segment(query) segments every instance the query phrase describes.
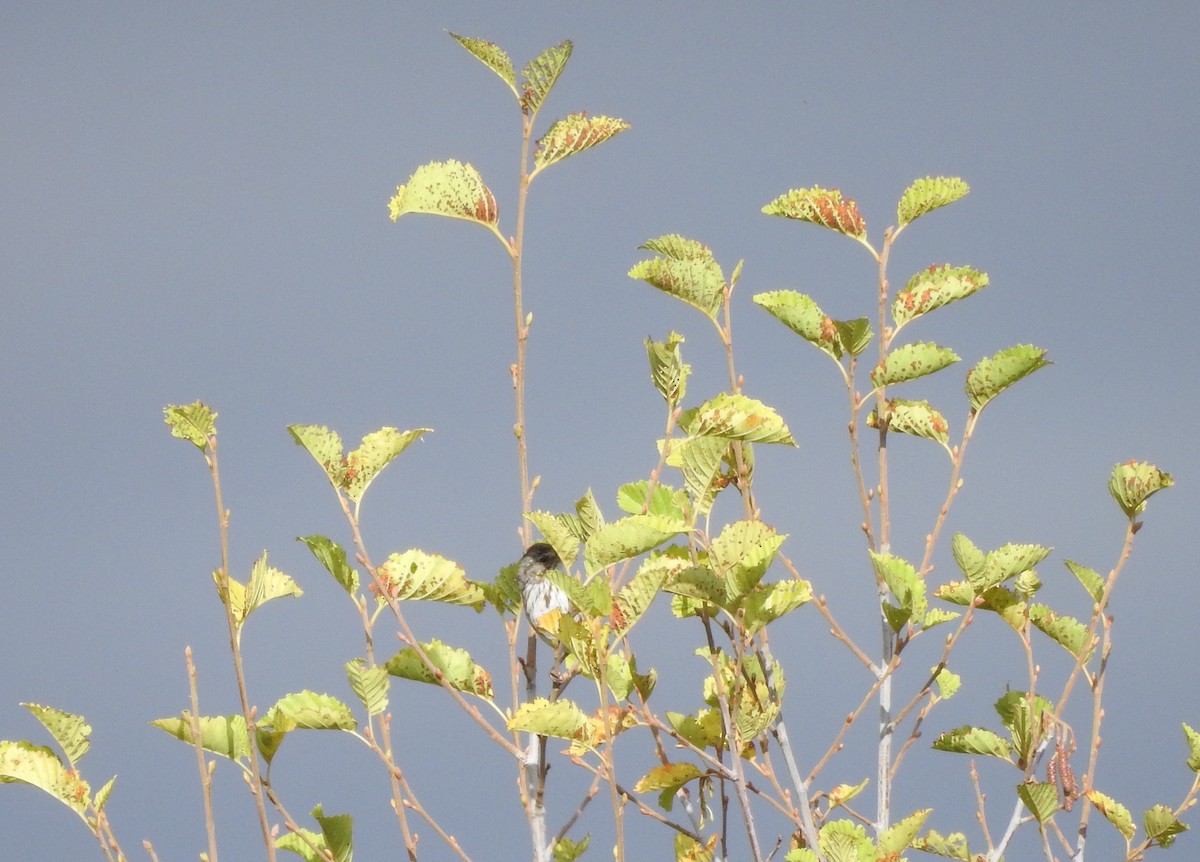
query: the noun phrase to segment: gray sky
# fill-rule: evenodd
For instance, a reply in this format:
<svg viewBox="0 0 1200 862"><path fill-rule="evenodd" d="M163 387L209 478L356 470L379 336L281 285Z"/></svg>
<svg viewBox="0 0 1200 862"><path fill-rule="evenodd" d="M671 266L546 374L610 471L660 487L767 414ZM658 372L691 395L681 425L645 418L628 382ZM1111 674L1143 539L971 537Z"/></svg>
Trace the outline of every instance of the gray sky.
<svg viewBox="0 0 1200 862"><path fill-rule="evenodd" d="M526 300L536 317L530 356L530 442L540 508L563 511L590 486L613 518L615 489L652 468L663 411L646 373L643 339L682 330L695 400L721 391L724 357L701 316L625 275L646 239L675 231L709 244L727 270L746 259L735 307L735 342L748 393L780 409L801 447L758 451L765 518L791 536L785 548L863 640L874 643L872 615L852 605L870 592L845 451L843 394L830 363L751 304L750 294L786 287L812 294L835 318L871 314L873 263L858 245L825 230L760 215L762 205L791 188L826 185L857 199L876 245L908 183L931 173L964 177L972 194L906 230L891 260L893 285L930 263L969 264L991 275L985 292L914 327L912 337L946 342L965 363L901 395L934 399L958 432L964 417L961 376L977 359L1016 342L1046 347L1054 363L989 407L966 466L966 488L948 523L988 549L1013 540L1057 547L1040 569L1048 600L1065 613L1088 614L1062 558L1109 570L1124 526L1104 487L1114 462L1144 458L1173 473L1178 486L1154 499L1120 592L1099 786L1135 809L1179 799L1189 783L1179 722L1200 723L1194 610L1200 597L1188 549L1198 507L1196 291L1190 258L1200 185L1195 164L1200 13L1193 4L522 4L78 4L8 3L0 13L0 279L7 302L0 323L0 546L6 574L0 644L0 738L44 740L21 700L83 712L96 730L84 772L95 786L120 773L109 811L129 855L148 837L163 860L193 858L204 842L192 754L146 722L184 708L183 646L196 651L205 713L236 711L222 618L209 575L218 558L210 483L200 458L162 425L161 406L202 399L219 409L224 485L238 577L265 547L307 594L258 612L244 637L254 698L262 706L305 687L351 699L340 666L362 651L351 606L294 537L321 532L348 544L347 529L317 468L284 432L289 422L329 424L351 442L380 425L437 429L392 466L366 497L365 528L376 557L415 546L450 556L483 581L521 553L508 365L512 360L509 262L493 238L473 226L423 216L388 222L386 200L419 164L452 157L475 163L499 199L503 230L513 231L519 120L504 86L443 31L498 41L518 64L567 37L576 52L543 112L544 121L578 110L626 118L632 131L549 170L533 184L527 233ZM396 685L392 698L415 784L477 859L524 857L527 840L507 765L434 691ZM398 848L381 771L347 738L289 739L274 778L294 810L355 813L361 859ZM777 638L805 755L815 752L866 685L809 609L789 618ZM0 787L0 833L12 858L95 858L95 843L58 802L27 788ZM898 554L917 558L946 482L945 459L921 440L894 444ZM988 670L928 731L995 720L989 703L1024 677L1014 640L989 623L968 637L961 670ZM658 708L695 710L700 670L680 643L695 634L662 612L643 636L653 664L680 677ZM420 632L455 640L504 678L496 615L417 609ZM899 786L904 808L952 802L970 793L965 759L926 754ZM251 809L231 768L219 781L225 853L253 839ZM865 773L849 759L828 781L856 783ZM914 793L932 768L946 800ZM1012 775L992 767L995 796L1006 794ZM1048 679L1065 662L1043 641ZM449 858L430 833L421 844L430 859ZM565 763L552 774L564 789L577 783ZM652 830L654 855L666 856L669 838ZM935 580L954 572L944 544Z"/></svg>

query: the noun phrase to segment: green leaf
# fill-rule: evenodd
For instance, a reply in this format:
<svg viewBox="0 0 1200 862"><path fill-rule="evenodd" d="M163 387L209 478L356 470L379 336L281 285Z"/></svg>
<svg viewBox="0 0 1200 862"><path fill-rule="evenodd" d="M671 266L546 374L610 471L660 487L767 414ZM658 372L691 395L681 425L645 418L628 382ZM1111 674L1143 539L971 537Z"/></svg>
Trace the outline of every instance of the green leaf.
<svg viewBox="0 0 1200 862"><path fill-rule="evenodd" d="M257 726L258 751L270 763L287 734L298 729L355 731L357 723L349 707L336 698L307 690L287 695L277 701L260 720Z"/></svg>
<svg viewBox="0 0 1200 862"><path fill-rule="evenodd" d="M993 732L983 728L964 726L940 735L933 743L932 747L936 750L958 753L993 756L1011 762L1012 746L1005 740Z"/></svg>
<svg viewBox="0 0 1200 862"><path fill-rule="evenodd" d="M114 776L94 794L93 801L94 808L98 812L103 810L114 787L117 776Z"/></svg>
<svg viewBox="0 0 1200 862"><path fill-rule="evenodd" d="M1017 795L1039 823L1043 824L1052 818L1059 808L1059 800L1057 786L1051 783L1023 783L1017 786Z"/></svg>
<svg viewBox="0 0 1200 862"><path fill-rule="evenodd" d="M735 599L743 597L761 580L787 536L776 532L772 527L759 520L744 520L728 524L712 542L709 551L709 563L714 573L725 580L728 595Z"/></svg>
<svg viewBox="0 0 1200 862"><path fill-rule="evenodd" d="M642 280L698 309L714 322L721 306L725 283L722 269L713 257L711 250L699 242L676 235L666 235L648 241L638 248L656 253L661 256L640 262L628 272L629 277Z"/></svg>
<svg viewBox="0 0 1200 862"><path fill-rule="evenodd" d="M1017 766L1024 768L1030 761L1033 756L1045 715L1053 711L1053 704L1039 694L1030 698L1027 692L1010 690L998 699L994 706L1004 725L1010 732L1018 759Z"/></svg>
<svg viewBox="0 0 1200 862"><path fill-rule="evenodd" d="M753 635L770 623L813 599L813 593L810 582L803 580L786 580L767 584L758 584L746 594L742 607L744 612L744 624L748 634Z"/></svg>
<svg viewBox="0 0 1200 862"><path fill-rule="evenodd" d="M402 553L394 553L375 571L388 597L397 600L426 600L471 607L479 612L485 606L486 599L480 585L467 579L464 570L456 563L436 554L431 554L415 549L411 549Z"/></svg>
<svg viewBox="0 0 1200 862"><path fill-rule="evenodd" d="M902 290L897 292L891 307L892 317L897 330L910 321L933 310L969 296L986 286L989 280L986 274L965 266L956 268L947 264L939 266L931 266L914 275Z"/></svg>
<svg viewBox="0 0 1200 862"><path fill-rule="evenodd" d="M387 667L378 665L370 666L362 659L354 659L346 663L345 668L350 686L370 716L381 714L387 707L390 680Z"/></svg>
<svg viewBox="0 0 1200 862"><path fill-rule="evenodd" d="M675 567L670 559L661 555L653 555L643 562L634 577L621 587L613 599L613 634L618 637L625 635L644 614Z"/></svg>
<svg viewBox="0 0 1200 862"><path fill-rule="evenodd" d="M649 483L645 480L624 485L618 489L617 498L618 507L630 515L645 514L656 515L675 520L685 520L686 495L664 483L656 483L652 492L648 496Z"/></svg>
<svg viewBox="0 0 1200 862"><path fill-rule="evenodd" d="M873 566L878 578L886 584L899 603L899 613L892 622L893 630L898 632L903 625L913 618L920 619L924 617L928 605L925 584L911 564L902 558L888 554L870 553Z"/></svg>
<svg viewBox="0 0 1200 862"><path fill-rule="evenodd" d="M969 185L959 178L938 176L916 180L904 193L899 202L897 210L898 227L902 227L923 215L936 209L954 202L965 196L969 191Z"/></svg>
<svg viewBox="0 0 1200 862"><path fill-rule="evenodd" d="M673 799L677 792L688 783L704 776L705 772L690 762L660 764L652 768L635 783L634 791L640 793L659 792L659 806L665 810L671 810Z"/></svg>
<svg viewBox="0 0 1200 862"><path fill-rule="evenodd" d="M27 703L20 704L31 712L53 737L63 751L69 764L74 765L87 753L90 747L90 736L92 728L82 716L63 711L53 707Z"/></svg>
<svg viewBox="0 0 1200 862"><path fill-rule="evenodd" d="M1132 518L1144 511L1147 499L1156 492L1173 485L1174 481L1171 475L1146 462L1135 462L1131 460L1114 467L1109 485L1110 492L1127 516Z"/></svg>
<svg viewBox="0 0 1200 862"><path fill-rule="evenodd" d="M910 401L899 399L891 399L887 401L888 428L893 431L925 438L936 441L944 447L948 447L948 423L940 412L935 409L926 401ZM867 419L868 427L879 428L878 411L873 409Z"/></svg>
<svg viewBox="0 0 1200 862"><path fill-rule="evenodd" d="M967 840L963 833L954 833L944 836L935 830L930 830L926 835L913 841L912 847L923 852L958 860L969 862L972 858Z"/></svg>
<svg viewBox="0 0 1200 862"><path fill-rule="evenodd" d="M938 687L938 697L944 700L953 697L959 689L961 684L961 677L944 667L936 669L935 682Z"/></svg>
<svg viewBox="0 0 1200 862"><path fill-rule="evenodd" d="M873 332L868 318L864 317L847 320L835 320L834 323L837 328L842 345L852 356L858 356L870 345L873 337Z"/></svg>
<svg viewBox="0 0 1200 862"><path fill-rule="evenodd" d="M987 556L962 533L956 533L952 540L952 553L959 568L970 581L980 577L986 564Z"/></svg>
<svg viewBox="0 0 1200 862"><path fill-rule="evenodd" d="M1182 726L1185 734L1185 738L1189 751L1189 756L1187 762L1187 766L1194 772L1200 772L1200 734L1184 722Z"/></svg>
<svg viewBox="0 0 1200 862"><path fill-rule="evenodd" d="M840 191L814 187L810 189L791 190L763 207L764 214L810 222L834 230L861 241L866 236L866 224L853 200L842 196Z"/></svg>
<svg viewBox="0 0 1200 862"><path fill-rule="evenodd" d="M672 331L665 342L656 342L649 338L645 342L650 366L651 376L654 386L670 407L676 407L685 397L687 380L691 373L691 366L683 362L679 346L686 340L679 333Z"/></svg>
<svg viewBox="0 0 1200 862"><path fill-rule="evenodd" d="M349 498L354 501L359 501L372 481L393 459L426 433L432 432L431 428L420 428L401 432L395 427L384 427L363 437L361 445L345 457L344 487Z"/></svg>
<svg viewBox="0 0 1200 862"><path fill-rule="evenodd" d="M531 115L537 113L570 58L574 44L568 40L546 49L527 64L522 73L522 92L519 98L523 112Z"/></svg>
<svg viewBox="0 0 1200 862"><path fill-rule="evenodd" d="M1189 828L1177 818L1168 806L1160 804L1145 810L1143 823L1147 837L1160 846L1167 847L1174 843L1175 837Z"/></svg>
<svg viewBox="0 0 1200 862"><path fill-rule="evenodd" d="M1033 625L1060 645L1076 658L1083 659L1085 654L1090 653L1090 644L1086 625L1069 616L1057 614L1045 605L1036 604L1029 607L1029 617Z"/></svg>
<svg viewBox="0 0 1200 862"><path fill-rule="evenodd" d="M730 449L731 444L727 439L715 437L692 437L674 442L666 459L667 464L680 470L686 490L692 497L694 510L701 516L709 512L720 489L717 484L721 474L722 463Z"/></svg>
<svg viewBox="0 0 1200 862"><path fill-rule="evenodd" d="M606 525L589 538L584 547L584 567L590 577L611 564L635 557L656 547L671 538L687 531L687 525L681 520L652 515L632 515Z"/></svg>
<svg viewBox="0 0 1200 862"><path fill-rule="evenodd" d="M202 450L206 450L210 438L216 435L215 421L218 414L202 402L197 401L189 405L170 405L164 408L164 416L173 436L188 441Z"/></svg>
<svg viewBox="0 0 1200 862"><path fill-rule="evenodd" d="M304 542L313 554L348 594L353 595L359 590L359 573L347 563L346 555L342 546L324 536L314 535L297 539Z"/></svg>
<svg viewBox="0 0 1200 862"><path fill-rule="evenodd" d="M714 747L724 742L724 733L720 712L715 708L701 711L695 716L669 711L664 714L678 736L701 749Z"/></svg>
<svg viewBox="0 0 1200 862"><path fill-rule="evenodd" d="M286 695L278 700L267 712L259 722L260 726L279 732L285 732L295 729L354 731L358 725L350 708L340 700L330 695L305 690Z"/></svg>
<svg viewBox="0 0 1200 862"><path fill-rule="evenodd" d="M238 714L231 716L199 716L201 748L210 752L234 760L239 760L249 755L250 747L244 718ZM192 731L192 720L186 712L179 717L157 719L150 723L190 745L195 745L195 740Z"/></svg>
<svg viewBox="0 0 1200 862"><path fill-rule="evenodd" d="M815 301L808 296L791 290L779 290L753 295L753 301L790 329L837 361L846 351L836 322L822 311ZM869 339L869 324L866 328Z"/></svg>
<svg viewBox="0 0 1200 862"><path fill-rule="evenodd" d="M558 738L570 739L587 724L587 718L581 709L572 701L562 698L552 702L541 697L531 702L522 704L508 721L509 731L518 731Z"/></svg>
<svg viewBox="0 0 1200 862"><path fill-rule="evenodd" d="M973 586L980 592L1030 570L1048 556L1054 549L1034 544L1017 544L1009 543L987 554L982 573L974 578L970 578Z"/></svg>
<svg viewBox="0 0 1200 862"><path fill-rule="evenodd" d="M41 789L69 807L87 822L86 811L90 801L90 786L76 771L66 768L56 754L49 748L23 741L0 741L0 783L23 783Z"/></svg>
<svg viewBox="0 0 1200 862"><path fill-rule="evenodd" d="M605 520L590 487L583 497L576 501L575 506L579 527L579 537L585 541L605 525Z"/></svg>
<svg viewBox="0 0 1200 862"><path fill-rule="evenodd" d="M843 783L836 786L829 791L829 806L831 809L837 807L844 806L858 796L870 783L870 778L864 778L858 785L852 785Z"/></svg>
<svg viewBox="0 0 1200 862"><path fill-rule="evenodd" d="M899 859L902 852L909 847L916 838L917 833L924 824L933 809L923 809L914 812L891 826L879 835L878 846L881 853L881 858L890 858Z"/></svg>
<svg viewBox="0 0 1200 862"><path fill-rule="evenodd" d="M696 436L720 437L724 439L763 443L779 443L795 446L795 442L786 424L775 410L761 402L743 395L723 393L703 404L696 414L690 433Z"/></svg>
<svg viewBox="0 0 1200 862"><path fill-rule="evenodd" d="M252 566L250 578L245 590L245 606L243 612L243 620L252 612L273 599L287 596L298 597L303 596L303 591L292 578L268 564L268 555L265 550L262 555Z"/></svg>
<svg viewBox="0 0 1200 862"><path fill-rule="evenodd" d="M1018 345L1000 351L990 358L980 360L968 374L966 380L966 392L974 412L978 412L1001 392L1019 380L1036 371L1051 364L1045 357L1046 351L1030 345Z"/></svg>
<svg viewBox="0 0 1200 862"><path fill-rule="evenodd" d="M452 647L436 639L421 644L422 649L441 677L453 688L489 700L494 697L491 677L487 670L475 663L466 650ZM441 684L434 672L421 660L415 648L410 646L402 649L386 663L387 673L403 678L435 685Z"/></svg>
<svg viewBox="0 0 1200 862"><path fill-rule="evenodd" d="M321 826L325 849L332 853L336 862L351 862L353 855L352 824L352 816L348 814L334 815L324 815L322 804L317 804L311 812L314 818Z"/></svg>
<svg viewBox="0 0 1200 862"><path fill-rule="evenodd" d="M576 529L577 524L573 524L567 516L541 511L534 511L526 515L527 519L536 527L545 539L555 550L564 564L570 565L577 555L581 540Z"/></svg>
<svg viewBox="0 0 1200 862"><path fill-rule="evenodd" d="M276 848L290 852L299 856L306 862L326 862L323 854L326 848L323 836L310 830L298 826L297 831L284 834L275 839Z"/></svg>
<svg viewBox="0 0 1200 862"><path fill-rule="evenodd" d="M515 73L511 60L506 52L495 44L487 41L465 37L451 32L449 35L502 79L516 95L516 86Z"/></svg>
<svg viewBox="0 0 1200 862"><path fill-rule="evenodd" d="M395 222L400 216L410 213L425 213L472 221L494 229L498 219L498 205L493 194L483 181L481 175L472 165L453 160L442 162L431 162L421 166L413 173L406 184L398 186L389 203L390 219Z"/></svg>
<svg viewBox="0 0 1200 862"><path fill-rule="evenodd" d="M1094 602L1102 601L1104 588L1104 580L1098 573L1091 569L1069 560L1064 560L1065 564L1082 585Z"/></svg>
<svg viewBox="0 0 1200 862"><path fill-rule="evenodd" d="M1127 842L1133 839L1136 829L1131 814L1127 807L1104 794L1094 790L1090 790L1085 793L1092 804L1123 836Z"/></svg>
<svg viewBox="0 0 1200 862"><path fill-rule="evenodd" d="M534 153L535 168L530 175L531 179L547 166L605 142L631 127L621 119L604 116L590 116L577 112L554 122L543 136L536 143Z"/></svg>
<svg viewBox="0 0 1200 862"><path fill-rule="evenodd" d="M586 834L580 842L575 842L564 836L556 839L551 849L554 862L575 862L587 851L590 841L590 834Z"/></svg>
<svg viewBox="0 0 1200 862"><path fill-rule="evenodd" d="M891 351L871 372L871 383L877 388L914 380L936 372L958 361L959 357L950 349L941 347L931 342L921 342L901 346Z"/></svg>
<svg viewBox="0 0 1200 862"><path fill-rule="evenodd" d="M324 426L306 425L289 425L287 429L297 444L305 448L321 467L335 488L342 488L345 466L343 462L343 446L340 435Z"/></svg>

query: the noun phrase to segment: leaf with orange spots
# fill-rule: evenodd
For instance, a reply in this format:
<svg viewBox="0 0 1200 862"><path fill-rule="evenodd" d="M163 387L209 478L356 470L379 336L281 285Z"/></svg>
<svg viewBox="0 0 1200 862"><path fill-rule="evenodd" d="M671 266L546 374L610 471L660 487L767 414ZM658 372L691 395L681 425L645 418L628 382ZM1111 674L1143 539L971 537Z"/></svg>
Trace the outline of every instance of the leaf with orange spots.
<svg viewBox="0 0 1200 862"><path fill-rule="evenodd" d="M1000 351L993 356L979 361L966 377L966 391L973 410L977 412L998 395L1014 383L1051 363L1045 359L1046 350L1029 345L1018 345Z"/></svg>
<svg viewBox="0 0 1200 862"><path fill-rule="evenodd" d="M988 284L988 275L968 267L952 267L948 265L932 266L917 273L909 280L904 289L897 292L891 307L892 317L897 330L912 319L938 308L971 295Z"/></svg>
<svg viewBox="0 0 1200 862"><path fill-rule="evenodd" d="M725 283L723 272L709 248L701 243L678 235L667 235L646 242L639 248L656 253L658 257L639 262L628 273L629 277L642 280L698 309L715 322L717 313L721 306Z"/></svg>
<svg viewBox="0 0 1200 862"><path fill-rule="evenodd" d="M762 211L766 214L810 222L839 232L859 240L865 240L866 226L854 200L843 197L840 191L815 187L811 189L793 189L763 207Z"/></svg>
<svg viewBox="0 0 1200 862"><path fill-rule="evenodd" d="M898 227L901 227L923 215L936 209L954 202L965 196L969 191L969 184L957 177L927 177L915 181L904 193L899 202L897 210Z"/></svg>
<svg viewBox="0 0 1200 862"><path fill-rule="evenodd" d="M889 430L933 440L946 447L948 443L948 423L941 413L934 408L926 401L911 401L900 399L888 400L886 407L887 423ZM880 425L877 408L868 415L867 425L877 429Z"/></svg>
<svg viewBox="0 0 1200 862"><path fill-rule="evenodd" d="M1129 461L1114 467L1109 485L1110 493L1130 518L1143 512L1147 499L1153 494L1174 484L1172 476L1149 463Z"/></svg>
<svg viewBox="0 0 1200 862"><path fill-rule="evenodd" d="M931 342L921 342L901 346L892 350L871 372L871 381L874 386L879 388L913 380L936 372L958 361L959 357L951 350L937 345Z"/></svg>
<svg viewBox="0 0 1200 862"><path fill-rule="evenodd" d="M449 646L436 638L421 645L422 651L436 670L436 674L421 658L414 647L405 647L387 661L386 668L389 674L402 678L439 686L443 680L456 690L475 695L489 701L493 699L492 679L488 671L474 662L467 650Z"/></svg>
<svg viewBox="0 0 1200 862"><path fill-rule="evenodd" d="M784 421L774 409L761 402L743 395L726 393L717 396L700 407L695 416L691 431L692 435L760 443L778 443L795 446L796 442Z"/></svg>

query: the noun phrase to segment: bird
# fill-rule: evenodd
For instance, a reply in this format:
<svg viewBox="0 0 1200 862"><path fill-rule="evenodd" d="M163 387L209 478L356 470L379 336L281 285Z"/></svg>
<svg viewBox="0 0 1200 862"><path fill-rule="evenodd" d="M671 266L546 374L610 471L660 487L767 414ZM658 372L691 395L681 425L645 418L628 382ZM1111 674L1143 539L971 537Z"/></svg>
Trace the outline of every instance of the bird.
<svg viewBox="0 0 1200 862"><path fill-rule="evenodd" d="M563 614L574 613L571 602L564 590L544 576L547 571L562 568L562 561L552 546L543 541L531 545L519 561L517 571L517 581L521 591L524 613L534 631L551 645L555 645L559 619Z"/></svg>

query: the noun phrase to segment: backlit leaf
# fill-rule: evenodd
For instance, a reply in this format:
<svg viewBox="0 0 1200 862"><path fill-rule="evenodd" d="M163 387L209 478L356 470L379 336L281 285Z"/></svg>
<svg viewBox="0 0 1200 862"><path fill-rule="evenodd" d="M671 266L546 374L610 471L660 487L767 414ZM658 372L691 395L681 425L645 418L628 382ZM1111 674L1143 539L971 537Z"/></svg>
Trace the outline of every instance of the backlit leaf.
<svg viewBox="0 0 1200 862"><path fill-rule="evenodd" d="M915 181L904 193L899 202L897 210L898 227L901 227L923 215L936 209L954 202L966 195L970 191L967 183L957 177L927 177Z"/></svg>
<svg viewBox="0 0 1200 862"><path fill-rule="evenodd" d="M66 805L87 821L86 812L91 800L89 784L73 769L68 769L51 749L24 741L0 741L0 783L23 783L41 789Z"/></svg>
<svg viewBox="0 0 1200 862"><path fill-rule="evenodd" d="M893 320L897 329L913 319L938 308L971 295L988 284L988 275L968 267L952 267L947 264L940 266L931 266L913 276L904 288L897 292L891 308Z"/></svg>
<svg viewBox="0 0 1200 862"><path fill-rule="evenodd" d="M977 412L1000 393L1019 380L1051 363L1045 359L1046 350L1029 345L1018 345L1000 351L990 358L980 360L968 374L966 380L966 391L973 410Z"/></svg>
<svg viewBox="0 0 1200 862"><path fill-rule="evenodd" d="M1017 790L1018 796L1040 825L1052 818L1059 808L1058 788L1054 783L1022 783L1018 785Z"/></svg>
<svg viewBox="0 0 1200 862"><path fill-rule="evenodd" d="M1045 605L1036 604L1029 607L1029 617L1034 626L1052 639L1077 658L1081 658L1088 652L1090 644L1087 635L1087 626L1072 617L1057 614Z"/></svg>
<svg viewBox="0 0 1200 862"><path fill-rule="evenodd" d="M431 428L421 428L403 431L393 427L385 427L364 436L359 447L347 454L345 459L344 486L347 496L354 501L360 500L371 482L393 459L426 433L432 432Z"/></svg>
<svg viewBox="0 0 1200 862"><path fill-rule="evenodd" d="M506 52L495 44L484 40L466 37L453 33L448 34L502 79L516 95L516 82L514 69L511 60Z"/></svg>
<svg viewBox="0 0 1200 862"><path fill-rule="evenodd" d="M580 113L570 115L553 123L542 138L537 141L534 152L535 169L531 174L531 178L547 166L605 142L620 133L629 129L630 125L621 119L604 116L591 116Z"/></svg>
<svg viewBox="0 0 1200 862"><path fill-rule="evenodd" d="M1168 806L1160 804L1147 809L1144 814L1143 823L1147 837L1162 847L1168 847L1172 845L1177 835L1187 830L1188 826L1180 821Z"/></svg>
<svg viewBox="0 0 1200 862"><path fill-rule="evenodd" d="M519 98L523 111L528 114L535 114L544 102L550 91L560 75L571 55L574 44L568 40L546 49L527 64L522 73L522 92Z"/></svg>
<svg viewBox="0 0 1200 862"><path fill-rule="evenodd" d="M709 551L709 564L716 575L725 579L728 594L735 599L742 597L759 582L774 559L786 536L777 532L770 526L759 520L743 520L728 524L712 542Z"/></svg>
<svg viewBox="0 0 1200 862"><path fill-rule="evenodd" d="M1137 830L1127 807L1104 794L1094 790L1089 790L1085 794L1092 804L1123 836L1129 842Z"/></svg>
<svg viewBox="0 0 1200 862"><path fill-rule="evenodd" d="M843 197L840 191L815 187L811 189L791 190L765 206L762 211L766 214L809 222L826 227L860 240L866 236L866 225L854 201Z"/></svg>
<svg viewBox="0 0 1200 862"><path fill-rule="evenodd" d="M1189 756L1187 760L1187 766L1194 772L1200 772L1200 734L1184 722L1182 726L1185 734L1185 738L1189 751Z"/></svg>
<svg viewBox="0 0 1200 862"><path fill-rule="evenodd" d="M244 716L239 715L227 716L202 716L198 719L200 731L201 746L205 750L227 758L236 760L248 756L250 749ZM185 712L182 716L155 720L150 723L190 745L195 745L191 718Z"/></svg>
<svg viewBox="0 0 1200 862"><path fill-rule="evenodd" d="M508 721L509 730L518 731L558 738L570 739L587 724L587 717L575 703L564 698L552 702L543 698L539 698L531 702L522 704Z"/></svg>
<svg viewBox="0 0 1200 862"><path fill-rule="evenodd" d="M588 539L584 549L584 565L589 576L614 563L637 556L654 548L671 538L688 530L686 524L680 520L651 515L631 515L605 526Z"/></svg>
<svg viewBox="0 0 1200 862"><path fill-rule="evenodd" d="M262 555L252 566L250 578L245 590L245 606L242 614L246 616L269 601L282 597L299 597L303 595L303 591L292 578L268 564L268 555L265 550Z"/></svg>
<svg viewBox="0 0 1200 862"><path fill-rule="evenodd" d="M400 216L410 213L424 213L467 220L494 228L498 219L498 207L495 197L484 183L480 174L472 165L453 160L442 162L432 162L419 167L404 185L399 185L389 203L390 219L395 222Z"/></svg>
<svg viewBox="0 0 1200 862"><path fill-rule="evenodd" d="M345 668L351 689L363 704L369 715L377 715L386 710L388 704L389 676L387 668L379 665L369 666L361 659L355 659L346 663Z"/></svg>
<svg viewBox="0 0 1200 862"><path fill-rule="evenodd" d="M934 373L958 361L959 357L953 351L930 342L920 342L904 345L893 349L871 372L871 382L876 388L910 381Z"/></svg>
<svg viewBox="0 0 1200 862"><path fill-rule="evenodd" d="M754 634L770 623L811 600L813 596L811 584L804 580L792 579L765 584L759 583L747 593L742 604L744 615L744 624L749 634Z"/></svg>
<svg viewBox="0 0 1200 862"><path fill-rule="evenodd" d="M678 235L668 235L645 242L640 248L654 252L661 256L640 262L628 272L629 277L646 281L655 287L695 307L715 322L717 313L721 306L725 283L722 269L713 257L711 250L697 241L686 239Z"/></svg>
<svg viewBox="0 0 1200 862"><path fill-rule="evenodd" d="M693 507L698 515L704 515L711 509L717 493L720 489L718 482L722 474L722 465L731 445L728 439L716 437L691 437L673 442L666 460L667 464L680 470L687 492L693 498Z"/></svg>
<svg viewBox="0 0 1200 862"><path fill-rule="evenodd" d="M795 446L795 442L786 424L775 410L761 402L743 395L723 393L703 404L696 413L690 432L697 436L706 436L760 443L779 443Z"/></svg>
<svg viewBox="0 0 1200 862"><path fill-rule="evenodd" d="M202 402L197 401L189 405L170 405L164 409L164 416L173 436L186 440L202 450L206 449L209 439L216 435L215 421L218 414Z"/></svg>
<svg viewBox="0 0 1200 862"><path fill-rule="evenodd" d="M684 341L683 336L676 332L672 331L665 342L656 342L649 338L645 339L652 380L656 389L671 408L677 405L685 398L687 380L691 372L691 366L683 362L679 347Z"/></svg>
<svg viewBox="0 0 1200 862"><path fill-rule="evenodd" d="M1155 493L1174 484L1172 476L1145 462L1135 462L1131 460L1114 467L1109 485L1110 492L1127 516L1133 517L1143 512L1148 498Z"/></svg>
<svg viewBox="0 0 1200 862"><path fill-rule="evenodd" d="M960 753L991 756L1011 761L1012 749L1011 744L991 731L983 728L965 726L941 734L933 743L932 747L937 750Z"/></svg>
<svg viewBox="0 0 1200 862"><path fill-rule="evenodd" d="M824 313L811 297L791 290L779 290L753 295L753 301L789 328L836 360L840 359L845 351L836 322Z"/></svg>
<svg viewBox="0 0 1200 862"><path fill-rule="evenodd" d="M925 401L912 401L900 399L891 399L887 401L888 430L933 440L946 447L948 443L948 424L942 414ZM868 427L879 428L878 411L872 410L867 419Z"/></svg>
<svg viewBox="0 0 1200 862"><path fill-rule="evenodd" d="M680 491L660 482L655 484L653 491L648 494L649 484L646 480L627 484L618 489L617 500L619 507L628 514L646 514L657 515L677 520L684 520L684 508L686 504L686 496Z"/></svg>
<svg viewBox="0 0 1200 862"><path fill-rule="evenodd" d="M1098 603L1103 598L1104 580L1098 573L1091 569L1069 560L1065 560L1064 563L1085 589L1093 600Z"/></svg>
<svg viewBox="0 0 1200 862"><path fill-rule="evenodd" d="M967 840L963 833L952 833L944 836L932 828L926 835L912 841L912 847L923 852L965 862L969 862L972 858Z"/></svg>
<svg viewBox="0 0 1200 862"><path fill-rule="evenodd" d="M347 563L345 551L342 546L326 537L318 535L304 537L299 537L343 589L350 595L354 595L359 589L359 573Z"/></svg>
<svg viewBox="0 0 1200 862"><path fill-rule="evenodd" d="M486 601L480 585L467 579L464 571L458 564L439 555L412 549L401 553L392 553L377 570L377 574L388 596L397 600L428 600L472 607L481 611Z"/></svg>
<svg viewBox="0 0 1200 862"><path fill-rule="evenodd" d="M915 839L917 833L924 824L933 809L923 809L914 812L893 825L880 834L878 842L879 849L884 859L892 858L899 859L902 852L910 846Z"/></svg>
<svg viewBox="0 0 1200 862"><path fill-rule="evenodd" d="M53 707L27 703L22 703L43 725L62 749L69 763L75 764L89 751L92 728L81 715L73 714Z"/></svg>
<svg viewBox="0 0 1200 862"><path fill-rule="evenodd" d="M467 650L452 647L435 639L420 645L432 665L437 669L437 676L422 660L414 647L405 647L387 661L386 668L389 674L403 678L440 686L439 675L454 689L491 700L493 696L492 680L488 671L474 662Z"/></svg>

